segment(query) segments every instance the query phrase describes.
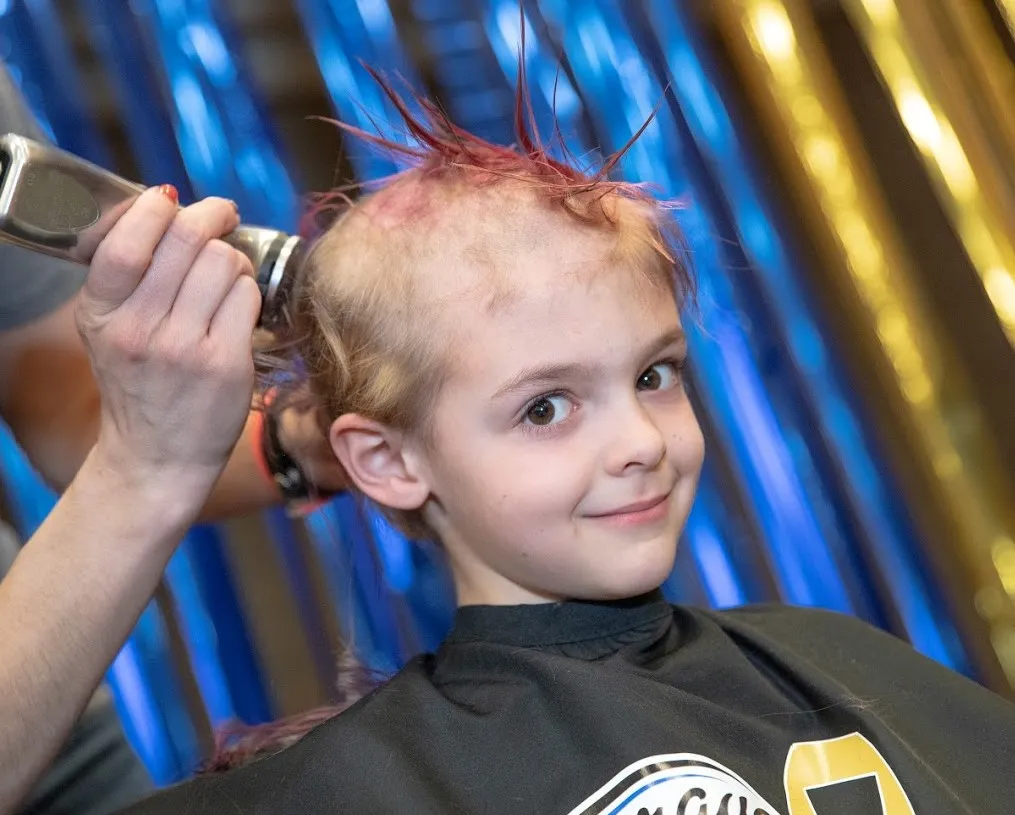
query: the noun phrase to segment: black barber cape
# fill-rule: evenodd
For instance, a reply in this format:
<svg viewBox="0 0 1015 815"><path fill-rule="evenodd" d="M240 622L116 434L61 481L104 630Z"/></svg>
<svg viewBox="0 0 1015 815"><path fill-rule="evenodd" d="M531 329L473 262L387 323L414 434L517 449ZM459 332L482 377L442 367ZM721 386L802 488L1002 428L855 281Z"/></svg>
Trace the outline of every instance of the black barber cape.
<svg viewBox="0 0 1015 815"><path fill-rule="evenodd" d="M466 607L459 612L452 634L437 654L418 657L386 685L284 752L228 773L206 776L169 790L129 810L133 814L269 813L559 815L1007 815L1015 813L1015 706L916 653L905 644L854 619L827 612L764 606L718 613L671 606L655 595L619 604L571 603L514 607Z"/></svg>

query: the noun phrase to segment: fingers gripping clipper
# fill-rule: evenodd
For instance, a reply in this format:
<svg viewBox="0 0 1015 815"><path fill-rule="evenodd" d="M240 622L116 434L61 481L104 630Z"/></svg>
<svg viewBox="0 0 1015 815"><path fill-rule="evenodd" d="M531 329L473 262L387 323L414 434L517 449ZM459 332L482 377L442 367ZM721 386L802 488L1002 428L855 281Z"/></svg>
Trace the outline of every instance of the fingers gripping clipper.
<svg viewBox="0 0 1015 815"><path fill-rule="evenodd" d="M85 265L89 264L99 244L122 214L145 189L78 157L47 144L14 134L0 135L0 238L31 250ZM285 306L291 293L303 250L302 238L271 229L242 224L222 239L251 259L262 298L259 326L270 330L280 326Z"/></svg>

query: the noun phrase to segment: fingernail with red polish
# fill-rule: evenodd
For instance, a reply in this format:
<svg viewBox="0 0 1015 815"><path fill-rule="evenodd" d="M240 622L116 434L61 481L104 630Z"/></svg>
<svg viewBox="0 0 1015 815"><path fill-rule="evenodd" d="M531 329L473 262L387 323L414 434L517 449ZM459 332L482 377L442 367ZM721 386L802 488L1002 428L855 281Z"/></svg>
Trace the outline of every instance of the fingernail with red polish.
<svg viewBox="0 0 1015 815"><path fill-rule="evenodd" d="M171 200L174 204L178 204L179 198L177 189L172 184L163 184L158 188L160 193L161 193Z"/></svg>

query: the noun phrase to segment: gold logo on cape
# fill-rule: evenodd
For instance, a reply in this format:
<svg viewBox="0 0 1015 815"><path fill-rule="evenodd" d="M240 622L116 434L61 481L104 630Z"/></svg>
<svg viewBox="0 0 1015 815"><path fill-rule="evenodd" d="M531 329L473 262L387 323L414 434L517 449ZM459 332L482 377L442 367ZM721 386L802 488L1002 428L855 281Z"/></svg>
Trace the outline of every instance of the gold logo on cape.
<svg viewBox="0 0 1015 815"><path fill-rule="evenodd" d="M881 815L915 815L913 806L894 772L874 745L858 732L838 738L793 744L787 756L784 772L784 787L790 815L818 815L807 794L807 790L835 785L862 778L875 777L882 803Z"/></svg>

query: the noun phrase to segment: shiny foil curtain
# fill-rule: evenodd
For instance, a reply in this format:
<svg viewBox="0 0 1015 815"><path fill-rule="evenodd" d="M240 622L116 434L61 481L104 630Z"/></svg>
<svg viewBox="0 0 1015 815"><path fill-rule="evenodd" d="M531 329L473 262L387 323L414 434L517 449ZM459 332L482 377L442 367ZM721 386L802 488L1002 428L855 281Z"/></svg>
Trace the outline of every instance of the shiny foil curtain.
<svg viewBox="0 0 1015 815"><path fill-rule="evenodd" d="M690 329L692 393L709 441L709 461L666 593L672 600L716 607L774 601L826 607L858 616L908 639L922 652L1006 694L1015 695L1015 421L1015 111L1015 0L386 0L73 0L16 0L0 6L0 48L48 131L63 146L146 183L173 182L186 197L231 195L249 219L287 230L295 227L301 193L383 176L401 168L314 117L332 117L400 139L391 108L358 63L362 60L439 99L457 122L488 139L510 143L521 33L534 116L546 135L557 121L571 151L594 162L653 119L618 171L622 177L656 183L661 194L687 203L677 216L701 287L701 316ZM191 532L110 678L132 740L160 783L186 776L210 749L212 730L235 718L253 723L318 705L333 698L337 653L351 640L364 661L386 671L439 642L451 620L453 597L439 551L404 540L374 511L344 497L302 522L277 511ZM30 532L52 502L7 437L0 433L0 463L24 532Z"/></svg>
<svg viewBox="0 0 1015 815"><path fill-rule="evenodd" d="M889 457L885 463L898 474L923 540L966 639L992 686L1009 692L1015 679L1015 612L1012 573L1015 498L1010 441L1012 308L1015 304L1010 220L1011 96L1003 93L1012 71L1004 36L986 4L976 2L931 4L890 0L825 3L732 0L714 5L714 24L735 78L764 132L759 138L800 221L800 237L815 255L813 288L818 293L845 360L867 384L864 395ZM890 186L904 182L924 190L938 211L917 225L894 205L906 199ZM915 171L903 181L879 139L899 138L894 128L905 133ZM876 80L866 98L881 96L886 105L880 133L872 128L873 109L857 105L856 89L869 70ZM936 229L946 230L950 264L930 276L919 241L943 242Z"/></svg>

